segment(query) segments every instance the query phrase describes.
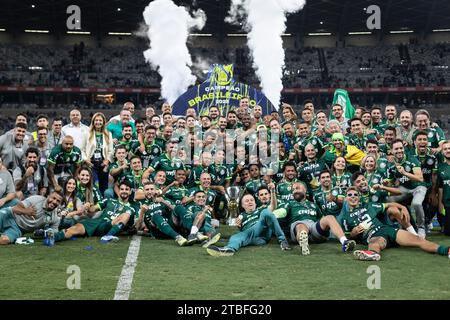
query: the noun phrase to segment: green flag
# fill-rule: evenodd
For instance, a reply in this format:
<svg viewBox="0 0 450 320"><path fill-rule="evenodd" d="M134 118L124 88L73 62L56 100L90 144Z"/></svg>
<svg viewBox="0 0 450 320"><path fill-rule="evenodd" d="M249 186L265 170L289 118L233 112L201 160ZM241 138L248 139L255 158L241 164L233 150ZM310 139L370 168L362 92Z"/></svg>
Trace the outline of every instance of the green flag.
<svg viewBox="0 0 450 320"><path fill-rule="evenodd" d="M336 89L334 93L334 97L333 100L332 105L337 104L341 105L343 107L344 113L344 117L347 119L352 119L354 115L355 111L354 107L352 105L347 91L343 89ZM331 112L330 117L330 119L334 119L334 117Z"/></svg>

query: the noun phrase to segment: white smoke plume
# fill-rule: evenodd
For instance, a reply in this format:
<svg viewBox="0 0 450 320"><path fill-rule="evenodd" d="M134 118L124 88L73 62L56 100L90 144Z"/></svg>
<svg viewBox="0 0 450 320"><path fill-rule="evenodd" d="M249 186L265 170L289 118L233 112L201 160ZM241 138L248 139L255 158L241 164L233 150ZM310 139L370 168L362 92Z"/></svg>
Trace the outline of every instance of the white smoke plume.
<svg viewBox="0 0 450 320"><path fill-rule="evenodd" d="M247 40L253 59L253 67L257 75L261 82L262 91L274 105L277 110L278 108L283 87L282 79L285 55L283 47L282 36L286 29L286 15L290 13L294 13L300 10L304 7L306 0L232 0L231 7L229 11L229 15L225 21L238 24L243 18L245 21L245 27L248 31Z"/></svg>
<svg viewBox="0 0 450 320"><path fill-rule="evenodd" d="M151 63L152 67L158 71L162 78L161 83L161 96L172 105L180 95L184 93L189 86L195 83L196 78L191 72L190 68L192 61L186 44L190 31L196 29L200 30L204 27L206 20L206 15L202 10L198 10L191 16L187 8L175 5L173 1L169 0L154 0L145 9L143 13L145 22L148 26L147 35L150 41L150 48L144 52L144 56L147 62Z"/></svg>

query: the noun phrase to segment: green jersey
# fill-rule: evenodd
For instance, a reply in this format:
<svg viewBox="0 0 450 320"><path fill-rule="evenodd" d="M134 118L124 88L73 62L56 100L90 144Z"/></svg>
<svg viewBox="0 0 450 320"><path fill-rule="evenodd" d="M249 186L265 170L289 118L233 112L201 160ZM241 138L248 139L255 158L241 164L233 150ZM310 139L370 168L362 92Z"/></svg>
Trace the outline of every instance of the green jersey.
<svg viewBox="0 0 450 320"><path fill-rule="evenodd" d="M142 162L142 165L144 169L148 168L149 166L153 161L153 160L162 155L162 150L160 146L154 142L150 144L145 141L144 140L144 145L145 149L143 153L139 150L140 145L136 145L138 146L133 150L133 154L137 155L141 158Z"/></svg>
<svg viewBox="0 0 450 320"><path fill-rule="evenodd" d="M278 200L282 202L288 202L294 199L293 196L292 188L292 184L298 180L294 179L293 181L288 181L284 179L281 181L276 185L277 199Z"/></svg>
<svg viewBox="0 0 450 320"><path fill-rule="evenodd" d="M139 146L139 144L138 140L134 139L126 140L121 139L115 147L115 149L119 146L125 146L127 152L129 157Z"/></svg>
<svg viewBox="0 0 450 320"><path fill-rule="evenodd" d="M212 166L204 167L201 165L196 165L191 171L188 180L188 184L187 182L188 187L193 187L200 184L200 177L202 173L209 173L211 176L211 180L213 180L212 177Z"/></svg>
<svg viewBox="0 0 450 320"><path fill-rule="evenodd" d="M432 154L431 153L429 149L425 155L420 155L417 151L417 149L414 149L410 151L410 156L415 158L418 159L421 165L422 172L424 180L424 182L427 188L431 188L432 186L432 177L437 171L438 164L438 160L436 156Z"/></svg>
<svg viewBox="0 0 450 320"><path fill-rule="evenodd" d="M365 150L366 148L366 144L369 139L376 139L375 135L371 134L363 134L362 138L354 134L350 134L348 138L349 138L349 144L352 145L356 146L357 148L361 150Z"/></svg>
<svg viewBox="0 0 450 320"><path fill-rule="evenodd" d="M149 208L148 209L144 214L144 218L150 219L154 216L153 215L157 214L163 217L167 217L170 216L170 212L168 207L164 204L160 202L156 202L152 199L146 199L141 202L141 205L145 205Z"/></svg>
<svg viewBox="0 0 450 320"><path fill-rule="evenodd" d="M322 155L324 151L323 146L324 146L324 142L318 137L312 133L310 136L306 137L300 137L300 136L296 138L295 143L298 144L299 148L303 154L305 148L308 144L312 144L314 147L318 158L320 158Z"/></svg>
<svg viewBox="0 0 450 320"><path fill-rule="evenodd" d="M183 210L183 215L182 219L185 220L191 220L193 221L196 217L196 216L205 208L194 203L193 203L186 206L188 207L182 208L186 210L184 212ZM205 220L204 224L209 224L210 226L211 220L211 212L207 211L205 216Z"/></svg>
<svg viewBox="0 0 450 320"><path fill-rule="evenodd" d="M174 158L174 159L169 158L166 152L160 156L154 159L152 163L151 163L149 167L153 169L155 173L160 170L165 171L166 175L166 185L170 184L171 183L175 180L175 174L176 170L181 169L185 170L185 166L183 162L179 159Z"/></svg>
<svg viewBox="0 0 450 320"><path fill-rule="evenodd" d="M445 135L441 128L437 127L438 128L429 128L425 130L423 130L427 133L428 141L428 147L431 148L438 148L440 143L444 141L445 141ZM413 133L413 137L415 137L415 134L421 130L417 130Z"/></svg>
<svg viewBox="0 0 450 320"><path fill-rule="evenodd" d="M319 208L322 216L331 215L338 216L341 210L342 205L338 204L337 199L345 197L344 193L345 193L343 189L336 187L338 188L333 188L325 192L322 188L315 193L314 197L314 201ZM333 197L332 201L328 199L330 192Z"/></svg>
<svg viewBox="0 0 450 320"><path fill-rule="evenodd" d="M78 182L77 185L77 189L76 194L77 198L81 200L84 203L88 202L86 196L86 188L84 187ZM93 204L96 204L102 201L102 197L100 192L97 186L94 183L92 190Z"/></svg>
<svg viewBox="0 0 450 320"><path fill-rule="evenodd" d="M248 181L245 186L245 188L246 192L252 194L252 195L257 193L258 189L262 186L266 186L265 182L261 179L254 179L249 181Z"/></svg>
<svg viewBox="0 0 450 320"><path fill-rule="evenodd" d="M445 162L446 163L441 163L438 168L437 175L437 186L441 189L443 189L443 197L442 201L444 205L446 208L450 207L450 166L449 164ZM446 212L446 214L450 214L450 212Z"/></svg>
<svg viewBox="0 0 450 320"><path fill-rule="evenodd" d="M121 170L120 173L115 176L113 176L114 182L119 182L125 180L129 181L133 181L134 177L134 176L127 160L124 161L127 163L128 163L128 168L124 170ZM118 161L111 163L109 167L109 172L110 172L114 169L118 169L121 165Z"/></svg>
<svg viewBox="0 0 450 320"><path fill-rule="evenodd" d="M316 204L308 200L304 200L300 202L296 201L292 201L288 203L287 208L287 217L290 225L291 224L297 221L310 220L315 222L319 220L321 214L320 210Z"/></svg>
<svg viewBox="0 0 450 320"><path fill-rule="evenodd" d="M388 175L390 179L399 179L400 185L408 189L414 189L419 186L423 186L426 184L423 182L413 181L404 175L399 173L395 165L391 167L391 170ZM413 174L413 170L416 168L421 168L421 165L418 159L406 153L402 161L398 164L402 166L406 172Z"/></svg>
<svg viewBox="0 0 450 320"><path fill-rule="evenodd" d="M332 174L332 186L333 188L338 187L342 188L344 191L344 193L346 189L352 185L351 180L351 174L347 172L344 172L343 174L339 176L335 173Z"/></svg>
<svg viewBox="0 0 450 320"><path fill-rule="evenodd" d="M245 212L241 213L242 217L241 228L240 226L240 231L244 231L247 230L253 226L259 221L260 215L262 210L266 209L265 207L261 207L249 213Z"/></svg>
<svg viewBox="0 0 450 320"><path fill-rule="evenodd" d="M112 221L118 217L122 214L127 213L133 217L137 216L136 210L130 202L123 202L118 199L104 199L97 204L102 213L100 217L101 218L108 221Z"/></svg>
<svg viewBox="0 0 450 320"><path fill-rule="evenodd" d="M209 189L206 192L201 185L199 186L197 186L188 190L189 196L189 197L193 197L197 191L202 191L206 193L206 205L213 206L215 202L217 195L216 191Z"/></svg>
<svg viewBox="0 0 450 320"><path fill-rule="evenodd" d="M323 160L316 160L304 162L302 166L298 170L299 180L305 182L307 186L309 191L317 189L320 186L319 179L320 172L328 168Z"/></svg>
<svg viewBox="0 0 450 320"><path fill-rule="evenodd" d="M231 180L232 176L232 172L230 166L229 166L222 164L215 164L215 163L210 166L211 167L212 185L215 185L224 186L227 180Z"/></svg>
<svg viewBox="0 0 450 320"><path fill-rule="evenodd" d="M374 233L380 230L385 224L380 221L379 218L385 216L385 205L382 203L368 203L370 204L360 206L352 209L345 205L340 215L339 215L337 219L340 224L345 232L351 232L353 228L363 223L368 227L363 233L358 236L359 240L367 244L368 240Z"/></svg>
<svg viewBox="0 0 450 320"><path fill-rule="evenodd" d="M390 162L385 158L383 157L378 157L377 162L377 172L383 179L387 179L389 178L388 173L393 169L390 169L394 164Z"/></svg>
<svg viewBox="0 0 450 320"><path fill-rule="evenodd" d="M75 176L75 172L76 166L82 162L82 155L81 151L78 147L74 146L70 152L65 152L62 147L62 145L56 145L52 150L47 160L49 163L54 165L54 173L57 174L66 173Z"/></svg>
<svg viewBox="0 0 450 320"><path fill-rule="evenodd" d="M180 205L183 198L187 196L188 196L188 190L185 186L181 186L177 187L173 186L168 189L168 190L164 195L164 197L174 205Z"/></svg>

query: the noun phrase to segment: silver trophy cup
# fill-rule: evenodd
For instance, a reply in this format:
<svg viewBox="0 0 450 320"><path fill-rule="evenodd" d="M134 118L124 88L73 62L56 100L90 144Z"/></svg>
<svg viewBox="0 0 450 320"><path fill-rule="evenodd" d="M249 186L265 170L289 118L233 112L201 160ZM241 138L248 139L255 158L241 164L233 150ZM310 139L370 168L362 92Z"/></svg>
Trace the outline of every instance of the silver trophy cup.
<svg viewBox="0 0 450 320"><path fill-rule="evenodd" d="M238 216L239 212L239 203L242 196L243 196L244 190L243 188L236 186L232 186L225 189L225 197L227 201L227 214L226 216L228 225L233 226L237 225L236 224L236 217Z"/></svg>

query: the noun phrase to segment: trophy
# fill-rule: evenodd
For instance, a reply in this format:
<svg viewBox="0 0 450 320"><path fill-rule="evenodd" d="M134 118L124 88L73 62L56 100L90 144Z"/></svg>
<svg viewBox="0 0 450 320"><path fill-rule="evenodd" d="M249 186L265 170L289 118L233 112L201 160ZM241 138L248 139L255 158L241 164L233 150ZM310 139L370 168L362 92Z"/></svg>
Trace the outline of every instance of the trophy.
<svg viewBox="0 0 450 320"><path fill-rule="evenodd" d="M237 225L236 224L236 217L238 216L239 212L239 203L244 191L245 190L240 187L236 186L232 186L225 189L225 197L227 201L227 212L226 217L228 225L233 226Z"/></svg>

